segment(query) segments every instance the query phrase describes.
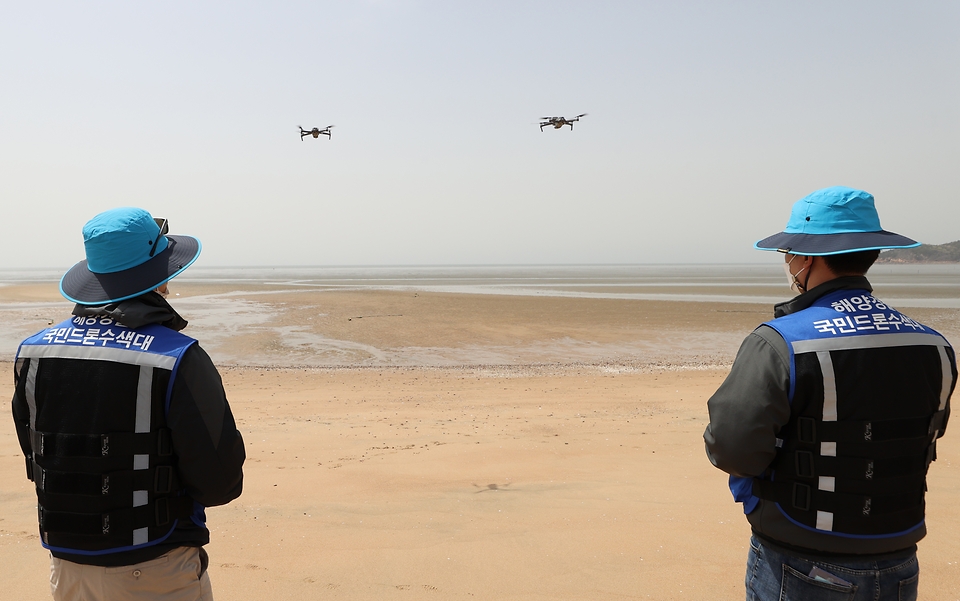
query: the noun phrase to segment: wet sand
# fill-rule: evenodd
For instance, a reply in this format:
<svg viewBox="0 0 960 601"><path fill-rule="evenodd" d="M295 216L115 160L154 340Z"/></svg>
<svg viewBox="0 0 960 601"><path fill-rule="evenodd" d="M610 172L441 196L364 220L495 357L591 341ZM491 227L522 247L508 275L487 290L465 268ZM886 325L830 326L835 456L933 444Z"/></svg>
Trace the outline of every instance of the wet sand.
<svg viewBox="0 0 960 601"><path fill-rule="evenodd" d="M722 380L742 337L770 314L768 306L377 291L294 292L265 288L245 292L182 282L171 300L192 322L189 330L216 357L248 451L244 496L228 506L209 509L211 574L217 599L741 599L749 527L727 491L725 475L711 467L702 450L707 398ZM36 537L35 499L11 425L0 429L0 573L12 599L48 599L47 558ZM920 545L922 599L956 599L960 588L960 543L953 534L960 528L960 443L948 432L929 475L928 536ZM51 303L6 310L16 332L42 327L70 309L42 286L0 288L0 302ZM942 329L958 316L950 310L910 310L910 314ZM12 396L12 377L1 380L0 395Z"/></svg>
<svg viewBox="0 0 960 601"><path fill-rule="evenodd" d="M770 307L759 304L681 302L368 290L312 290L270 285L249 286L239 291L228 285L212 286L180 281L170 288L179 295L168 299L191 322L187 332L196 337L219 364L259 366L433 366L558 364L612 362L635 366L651 364L729 364L744 334L770 316ZM0 287L0 310L7 314L8 331L0 335L0 350L13 354L20 339L67 316L72 306L62 300L51 285Z"/></svg>

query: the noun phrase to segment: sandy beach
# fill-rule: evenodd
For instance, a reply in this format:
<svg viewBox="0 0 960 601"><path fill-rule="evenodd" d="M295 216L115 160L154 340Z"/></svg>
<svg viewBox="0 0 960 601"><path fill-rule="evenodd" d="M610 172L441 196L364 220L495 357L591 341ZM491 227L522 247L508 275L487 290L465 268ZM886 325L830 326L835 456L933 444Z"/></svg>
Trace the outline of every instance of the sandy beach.
<svg viewBox="0 0 960 601"><path fill-rule="evenodd" d="M707 399L724 378L742 337L771 315L770 305L384 291L319 291L175 282L171 301L192 324L188 329L216 359L247 449L244 495L230 505L209 510L211 578L218 599L742 599L749 527L726 488L726 475L713 468L702 451ZM0 432L0 570L8 599L48 600L48 556L37 540L35 499L11 423ZM920 543L921 599L960 600L960 439L950 431L940 444L928 480L928 537ZM12 359L11 342L65 317L70 308L49 283L0 287L8 328L2 340ZM908 309L907 313L957 339L958 309ZM0 395L12 396L12 376L0 384Z"/></svg>

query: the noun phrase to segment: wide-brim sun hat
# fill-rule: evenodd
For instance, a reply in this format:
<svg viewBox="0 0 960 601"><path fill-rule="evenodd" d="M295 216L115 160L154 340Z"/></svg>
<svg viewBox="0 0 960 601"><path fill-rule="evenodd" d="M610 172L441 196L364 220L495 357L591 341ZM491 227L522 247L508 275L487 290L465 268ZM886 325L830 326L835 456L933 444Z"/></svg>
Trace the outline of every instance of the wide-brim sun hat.
<svg viewBox="0 0 960 601"><path fill-rule="evenodd" d="M784 231L755 242L754 248L761 250L777 251L808 256L820 256L872 250L918 247L920 243L904 236L882 229L873 196L866 191L840 186L835 186L816 191L794 203L790 218Z"/></svg>
<svg viewBox="0 0 960 601"><path fill-rule="evenodd" d="M139 296L159 287L189 267L199 256L202 247L199 239L189 236L167 234L168 225L166 220L155 220L147 210L130 207L122 207L100 213L84 225L83 234L86 259L78 263L65 273L60 282L60 292L67 300L84 305L100 305L118 302Z"/></svg>

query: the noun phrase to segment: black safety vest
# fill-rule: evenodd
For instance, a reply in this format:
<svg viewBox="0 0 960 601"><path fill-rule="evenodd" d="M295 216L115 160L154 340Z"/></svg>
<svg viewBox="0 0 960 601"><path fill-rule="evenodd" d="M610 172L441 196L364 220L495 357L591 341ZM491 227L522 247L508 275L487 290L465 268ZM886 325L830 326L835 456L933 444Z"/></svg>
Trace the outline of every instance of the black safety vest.
<svg viewBox="0 0 960 601"><path fill-rule="evenodd" d="M935 441L944 427L947 404L957 378L954 351L940 334L891 308L865 290L841 290L821 297L809 308L766 323L783 337L790 351L790 386L791 418L779 435L777 456L767 477L752 480L752 495L776 503L777 508L795 525L833 535L863 538L901 536L923 525L925 476L930 462L935 458Z"/></svg>
<svg viewBox="0 0 960 601"><path fill-rule="evenodd" d="M36 484L41 544L54 551L85 555L96 555L127 551L161 543L172 533L179 519L202 516L202 509L183 493L177 476L176 461L166 420L173 383L181 357L195 340L157 324L131 329L107 317L74 317L26 339L19 348L16 365L17 391L28 405L31 454L26 458L28 477Z"/></svg>

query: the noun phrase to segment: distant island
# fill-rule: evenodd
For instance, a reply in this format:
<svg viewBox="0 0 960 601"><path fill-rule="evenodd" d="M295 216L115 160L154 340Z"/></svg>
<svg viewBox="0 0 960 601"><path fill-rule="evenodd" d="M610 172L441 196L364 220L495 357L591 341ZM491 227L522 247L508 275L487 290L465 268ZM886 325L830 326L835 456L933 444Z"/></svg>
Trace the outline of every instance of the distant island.
<svg viewBox="0 0 960 601"><path fill-rule="evenodd" d="M888 250L881 253L876 263L953 263L960 262L960 240L939 245L926 244L915 248Z"/></svg>

